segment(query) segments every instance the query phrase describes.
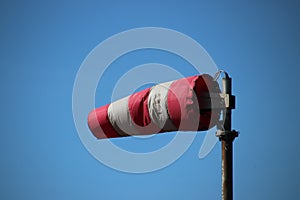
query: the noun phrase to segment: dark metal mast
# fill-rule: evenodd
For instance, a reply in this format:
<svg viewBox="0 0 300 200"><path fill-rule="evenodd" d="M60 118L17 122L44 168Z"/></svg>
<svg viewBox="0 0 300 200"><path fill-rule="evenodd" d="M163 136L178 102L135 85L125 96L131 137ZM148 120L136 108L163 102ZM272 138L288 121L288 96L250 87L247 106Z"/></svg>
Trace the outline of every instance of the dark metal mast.
<svg viewBox="0 0 300 200"><path fill-rule="evenodd" d="M235 109L235 96L232 95L232 86L231 84L232 80L224 70L225 77L222 80L223 90L221 96L224 100L223 119L218 127L218 132L217 130L216 136L220 139L222 146L222 200L233 200L233 144L234 138L238 136L238 132L234 130L231 130L231 113L232 109Z"/></svg>

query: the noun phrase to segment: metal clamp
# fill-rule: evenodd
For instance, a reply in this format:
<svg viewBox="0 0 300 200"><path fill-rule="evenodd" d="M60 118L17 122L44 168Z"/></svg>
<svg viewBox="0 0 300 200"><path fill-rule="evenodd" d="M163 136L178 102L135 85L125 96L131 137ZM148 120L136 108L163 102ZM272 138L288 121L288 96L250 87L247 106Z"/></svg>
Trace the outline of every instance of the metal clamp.
<svg viewBox="0 0 300 200"><path fill-rule="evenodd" d="M226 94L222 93L220 94L221 98L225 99L224 100L225 106L225 108L234 109L235 109L235 96L234 96L230 94Z"/></svg>
<svg viewBox="0 0 300 200"><path fill-rule="evenodd" d="M216 132L216 136L220 138L219 139L220 141L226 139L231 139L233 142L234 138L235 138L239 136L239 132L235 130L229 131L221 130L217 130Z"/></svg>

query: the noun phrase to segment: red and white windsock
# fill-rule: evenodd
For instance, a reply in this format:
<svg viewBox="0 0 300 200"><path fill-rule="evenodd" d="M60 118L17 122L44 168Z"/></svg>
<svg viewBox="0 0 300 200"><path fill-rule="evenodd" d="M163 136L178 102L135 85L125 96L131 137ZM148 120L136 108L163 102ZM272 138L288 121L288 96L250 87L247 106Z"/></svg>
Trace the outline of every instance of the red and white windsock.
<svg viewBox="0 0 300 200"><path fill-rule="evenodd" d="M218 97L221 92L218 84L210 75L204 74L189 77L156 85L104 106L91 111L88 116L88 126L95 137L99 139L121 137L133 135L143 135L174 131L200 131L207 130L215 125L219 121L221 109L221 99Z"/></svg>

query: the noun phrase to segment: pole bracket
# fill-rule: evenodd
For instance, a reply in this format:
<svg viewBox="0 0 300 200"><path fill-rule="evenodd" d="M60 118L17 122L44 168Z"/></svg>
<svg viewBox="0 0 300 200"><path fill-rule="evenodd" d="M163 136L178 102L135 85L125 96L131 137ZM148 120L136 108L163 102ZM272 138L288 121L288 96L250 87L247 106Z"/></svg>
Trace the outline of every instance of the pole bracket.
<svg viewBox="0 0 300 200"><path fill-rule="evenodd" d="M222 99L224 99L225 108L230 109L235 109L235 96L231 95L232 94L227 94L221 93L220 95Z"/></svg>
<svg viewBox="0 0 300 200"><path fill-rule="evenodd" d="M228 140L228 139L232 141L237 137L238 137L239 133L239 132L235 130L229 131L221 130L217 130L216 134L217 138L218 136L220 141L224 140Z"/></svg>

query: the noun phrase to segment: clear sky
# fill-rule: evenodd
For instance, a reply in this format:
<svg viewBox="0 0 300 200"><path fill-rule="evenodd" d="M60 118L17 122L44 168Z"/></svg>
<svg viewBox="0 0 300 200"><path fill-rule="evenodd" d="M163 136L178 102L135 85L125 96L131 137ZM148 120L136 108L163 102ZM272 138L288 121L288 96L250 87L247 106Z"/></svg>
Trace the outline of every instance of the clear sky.
<svg viewBox="0 0 300 200"><path fill-rule="evenodd" d="M300 30L299 24L300 4L296 1L140 1L0 1L0 89L1 93L0 186L0 199L46 199L103 199L107 200L128 199L190 199L221 199L221 151L219 142L208 156L200 160L197 154L206 133L199 132L190 148L175 162L167 167L151 173L135 174L120 172L105 166L91 155L81 142L74 124L72 110L72 93L77 71L85 58L93 48L110 36L129 29L149 26L169 28L183 33L191 37L204 47L218 66L228 71L233 78L233 92L237 97L237 109L233 111L233 127L241 132L234 144L234 199L250 200L255 199L299 199L300 162L299 99L299 78ZM186 62L176 56L161 52L147 50L128 54L116 61L99 84L107 93L97 92L95 102L97 107L109 102L110 93L113 88L111 77L119 77L123 73L140 64L152 62L173 66L185 75L194 75ZM155 144L140 145L146 142L128 138L116 141L119 146L128 150L144 152L150 147L155 149L173 137L172 133L155 136Z"/></svg>

